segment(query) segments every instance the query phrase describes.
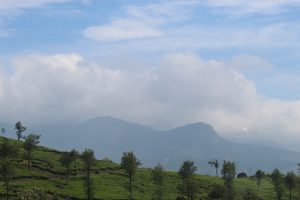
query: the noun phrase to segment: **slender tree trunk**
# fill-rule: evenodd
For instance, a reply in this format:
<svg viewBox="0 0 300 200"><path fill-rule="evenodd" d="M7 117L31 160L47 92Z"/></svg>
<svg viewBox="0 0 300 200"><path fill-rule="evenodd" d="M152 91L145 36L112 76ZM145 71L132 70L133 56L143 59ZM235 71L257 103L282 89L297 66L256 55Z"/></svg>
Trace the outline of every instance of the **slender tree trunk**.
<svg viewBox="0 0 300 200"><path fill-rule="evenodd" d="M130 197L132 197L132 174L129 174L129 185L130 193Z"/></svg>
<svg viewBox="0 0 300 200"><path fill-rule="evenodd" d="M30 159L28 157L27 166L29 172L30 170Z"/></svg>
<svg viewBox="0 0 300 200"><path fill-rule="evenodd" d="M290 200L293 198L291 198L292 196L292 190L293 189L289 188L290 192L289 197Z"/></svg>
<svg viewBox="0 0 300 200"><path fill-rule="evenodd" d="M77 174L77 170L76 163L76 159L74 162L74 175L76 178Z"/></svg>
<svg viewBox="0 0 300 200"><path fill-rule="evenodd" d="M218 178L218 168L216 168L216 175Z"/></svg>
<svg viewBox="0 0 300 200"><path fill-rule="evenodd" d="M70 174L69 169L67 169L66 174L66 185L68 185L69 181L69 172Z"/></svg>
<svg viewBox="0 0 300 200"><path fill-rule="evenodd" d="M28 171L30 171L31 167L31 152L28 152L28 164L27 162Z"/></svg>
<svg viewBox="0 0 300 200"><path fill-rule="evenodd" d="M87 185L88 189L87 187L88 196L88 200L90 200L91 196L90 198L90 188L91 190L90 185L90 170L88 167L87 172Z"/></svg>
<svg viewBox="0 0 300 200"><path fill-rule="evenodd" d="M6 188L6 200L9 200L9 185L8 181L5 182Z"/></svg>
<svg viewBox="0 0 300 200"><path fill-rule="evenodd" d="M187 181L187 194L188 200L190 200L190 190L188 185L189 183Z"/></svg>

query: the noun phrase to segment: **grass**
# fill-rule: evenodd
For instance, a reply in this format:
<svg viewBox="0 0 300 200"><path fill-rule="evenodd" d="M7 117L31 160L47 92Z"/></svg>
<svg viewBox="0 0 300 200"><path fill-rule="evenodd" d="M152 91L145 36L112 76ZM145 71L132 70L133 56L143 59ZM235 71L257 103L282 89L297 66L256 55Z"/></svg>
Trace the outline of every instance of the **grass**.
<svg viewBox="0 0 300 200"><path fill-rule="evenodd" d="M34 188L43 190L49 194L58 194L61 199L85 199L83 187L83 178L84 174L82 161L78 160L77 165L79 174L76 177L72 176L68 185L65 184L64 173L64 168L60 165L59 160L62 152L40 146L33 154L33 166L31 171L27 171L27 162L23 159L24 151L22 147L22 142L9 139L12 143L20 148L19 156L16 159L16 174L12 184L14 193L21 192L26 189L30 189ZM107 160L97 160L93 169L93 173L92 177L95 185L95 199L118 200L127 199L128 195L127 187L128 183L128 179L126 174L121 168L119 164L111 162ZM135 199L146 200L151 198L155 188L151 180L151 169L141 168L137 171L133 184ZM165 171L165 200L175 200L179 194L177 186L180 182L177 172L169 171ZM197 199L206 199L212 185L223 183L222 179L217 177L200 175L196 175L196 179L199 185L199 191L197 195ZM251 188L257 192L257 187L255 178L243 178L235 180L234 184L236 189L237 199L241 199L242 194L247 188ZM261 184L261 190L259 194L264 200L272 200L276 199L272 184L270 178L266 177ZM2 183L0 189L0 195L4 197L4 188ZM286 191L283 200L288 199L288 191ZM294 196L297 196L297 191L294 191ZM4 139L0 137L0 143Z"/></svg>

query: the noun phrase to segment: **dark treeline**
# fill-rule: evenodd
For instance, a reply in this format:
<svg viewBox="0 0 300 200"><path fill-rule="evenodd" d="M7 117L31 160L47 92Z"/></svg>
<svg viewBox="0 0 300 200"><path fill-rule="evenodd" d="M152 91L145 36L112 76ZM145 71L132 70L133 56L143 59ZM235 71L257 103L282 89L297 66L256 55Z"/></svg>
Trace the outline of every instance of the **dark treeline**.
<svg viewBox="0 0 300 200"><path fill-rule="evenodd" d="M219 171L223 184L215 184L211 186L207 196L203 197L199 191L199 182L196 177L196 173L198 169L195 165L193 161L185 161L179 166L178 175L179 182L177 186L178 191L181 195L177 196L176 200L194 200L198 199L219 200L232 200L236 199L236 189L234 183L234 179L239 178L246 178L247 174L243 172L238 174L236 166L234 162L224 160L221 167L218 160L215 159L208 162L215 170L216 177L219 177ZM36 200L41 199L45 200L49 198L44 191L32 191L28 193L25 191L18 196L14 196L10 195L12 190L11 183L14 179L16 172L15 168L16 164L16 158L22 156L27 162L27 170L30 171L32 167L32 162L36 150L40 141L41 135L34 133L23 135L27 128L19 121L15 125L17 140L22 142L22 146L18 148L8 138L4 138L0 145L0 176L5 188L5 199L32 199ZM87 200L94 200L96 188L91 174L93 167L96 163L96 159L94 155L94 151L90 149L86 149L81 153L74 148L70 151L61 153L59 161L64 170L65 180L65 184L68 185L72 176L76 179L78 171L77 166L77 161L81 160L84 166L83 189ZM265 177L271 178L273 185L277 200L282 200L285 194L288 193L288 200L299 199L299 197L293 197L293 190L298 186L299 178L291 171L285 175L275 168L271 174L267 174L261 170L257 170L251 178L255 178L257 186L257 192L248 187L242 195L242 200L262 200L261 192L264 188L261 188L261 183ZM120 165L127 176L128 180L126 187L128 191L127 199L135 199L133 183L135 179L135 175L138 169L142 164L141 162L132 151L124 152L121 158ZM165 186L166 174L162 165L159 163L151 170L151 179L154 185L152 200L161 200L165 199L166 190ZM2 127L1 131L4 137L6 130ZM55 194L52 199L60 199Z"/></svg>

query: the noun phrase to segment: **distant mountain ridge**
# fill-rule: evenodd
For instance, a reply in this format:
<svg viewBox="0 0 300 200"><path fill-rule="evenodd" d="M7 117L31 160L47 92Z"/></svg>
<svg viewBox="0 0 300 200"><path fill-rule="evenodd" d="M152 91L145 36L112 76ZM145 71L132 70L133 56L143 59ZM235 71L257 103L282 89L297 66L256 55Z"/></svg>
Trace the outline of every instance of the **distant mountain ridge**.
<svg viewBox="0 0 300 200"><path fill-rule="evenodd" d="M261 169L265 171L272 171L275 167L284 171L295 170L300 160L300 153L271 147L230 142L220 137L211 125L201 122L190 124L167 131L158 131L143 125L128 122L124 120L111 117L99 117L80 123L69 123L37 128L33 128L32 131L42 134L42 144L47 146L64 150L69 150L73 148L81 150L85 148L90 148L94 150L97 156L102 158L107 157L119 163L123 151L134 151L141 160L145 166L151 167L155 165L159 162L168 169L176 171L184 160L193 160L198 166L200 173L210 174L214 174L214 169L206 163L210 160L217 159L221 162L225 160L235 161L238 171L244 171L253 174L257 169Z"/></svg>

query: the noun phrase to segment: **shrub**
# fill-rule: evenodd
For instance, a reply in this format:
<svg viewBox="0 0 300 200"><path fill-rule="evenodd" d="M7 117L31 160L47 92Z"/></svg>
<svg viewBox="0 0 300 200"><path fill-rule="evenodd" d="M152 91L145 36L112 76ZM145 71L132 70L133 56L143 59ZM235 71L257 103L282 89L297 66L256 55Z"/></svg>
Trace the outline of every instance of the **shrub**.
<svg viewBox="0 0 300 200"><path fill-rule="evenodd" d="M237 177L238 178L247 178L247 174L244 172L242 172L238 174Z"/></svg>
<svg viewBox="0 0 300 200"><path fill-rule="evenodd" d="M219 184L216 184L212 186L212 189L208 195L208 199L214 200L221 199L223 198L225 194L225 190L224 186Z"/></svg>
<svg viewBox="0 0 300 200"><path fill-rule="evenodd" d="M259 196L250 188L247 188L243 194L242 195L242 199L245 200L261 200Z"/></svg>

